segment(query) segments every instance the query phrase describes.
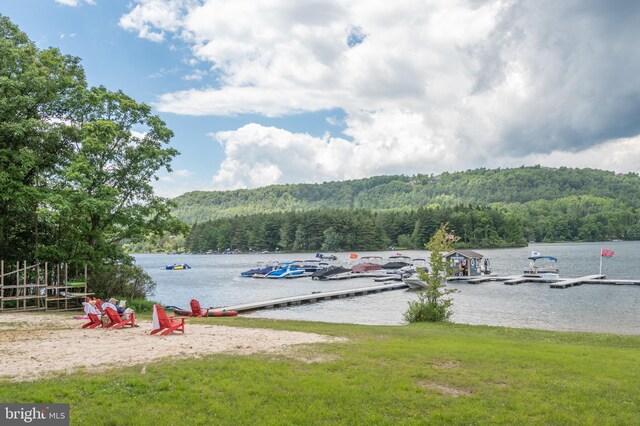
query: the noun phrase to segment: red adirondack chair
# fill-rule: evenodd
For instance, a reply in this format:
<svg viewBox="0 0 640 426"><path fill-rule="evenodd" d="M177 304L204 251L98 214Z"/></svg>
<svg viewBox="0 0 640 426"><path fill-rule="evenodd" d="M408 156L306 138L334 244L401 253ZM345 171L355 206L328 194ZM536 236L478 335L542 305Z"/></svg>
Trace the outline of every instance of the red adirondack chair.
<svg viewBox="0 0 640 426"><path fill-rule="evenodd" d="M129 325L134 328L135 324L135 320L134 317L135 315L132 311L128 319L123 320L118 313L113 309L109 307L105 308L105 312L110 322L103 327L107 328L111 327L116 328L120 328Z"/></svg>
<svg viewBox="0 0 640 426"><path fill-rule="evenodd" d="M167 316L162 306L156 304L154 307L156 310L157 317L159 324L160 328L152 330L150 334L155 334L159 333L162 335L166 335L171 333L175 331L179 331L184 333L185 329L185 317L181 318L181 321L174 321L172 316Z"/></svg>
<svg viewBox="0 0 640 426"><path fill-rule="evenodd" d="M194 299L190 300L191 312L188 316L193 317L207 317L209 312L209 309L203 312L200 305L198 300Z"/></svg>
<svg viewBox="0 0 640 426"><path fill-rule="evenodd" d="M97 309L101 312L103 311L102 307L102 303L101 299L95 299L95 305Z"/></svg>
<svg viewBox="0 0 640 426"><path fill-rule="evenodd" d="M98 315L89 313L87 315L90 321L82 326L82 328L92 328L92 329L102 325L101 319Z"/></svg>

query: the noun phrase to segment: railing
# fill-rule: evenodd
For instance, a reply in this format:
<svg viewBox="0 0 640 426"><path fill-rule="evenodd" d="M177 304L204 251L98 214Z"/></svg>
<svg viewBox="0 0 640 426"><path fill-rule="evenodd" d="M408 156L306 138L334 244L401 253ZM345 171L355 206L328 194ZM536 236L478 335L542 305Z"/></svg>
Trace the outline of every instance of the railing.
<svg viewBox="0 0 640 426"><path fill-rule="evenodd" d="M7 264L4 260L0 260L0 311L55 310L66 310L78 308L84 296L88 295L86 282L87 268L84 268L84 281L71 283L68 278L69 274L69 265L65 263L51 264L47 262L31 265L27 265L26 261Z"/></svg>

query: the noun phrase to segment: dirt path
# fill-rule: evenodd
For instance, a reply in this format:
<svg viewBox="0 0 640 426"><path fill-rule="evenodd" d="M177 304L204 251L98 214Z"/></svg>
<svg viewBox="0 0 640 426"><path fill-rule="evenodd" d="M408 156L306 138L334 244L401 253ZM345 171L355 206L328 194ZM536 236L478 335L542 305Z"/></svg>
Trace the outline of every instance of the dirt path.
<svg viewBox="0 0 640 426"><path fill-rule="evenodd" d="M187 323L185 334L177 333L166 336L150 336L151 321L137 321L140 327L115 330L109 329L82 329L81 325L87 321L74 319L69 315L38 313L0 313L0 320L0 379L19 381L37 379L56 371L69 372L79 368L104 369L116 366L142 364L167 356L194 357L215 353L236 354L250 354L260 352L280 352L294 345L341 341L333 337L309 333L232 327L219 325L191 324ZM117 362L108 354L118 354Z"/></svg>

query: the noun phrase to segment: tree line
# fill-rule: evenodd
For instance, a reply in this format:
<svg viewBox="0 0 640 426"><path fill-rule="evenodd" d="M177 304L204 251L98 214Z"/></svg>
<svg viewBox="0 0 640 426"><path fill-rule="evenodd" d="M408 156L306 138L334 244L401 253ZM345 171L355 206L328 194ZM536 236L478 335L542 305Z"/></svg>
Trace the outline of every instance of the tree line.
<svg viewBox="0 0 640 426"><path fill-rule="evenodd" d="M278 250L297 251L379 250L391 247L422 248L442 223L447 223L459 238L456 247L482 248L519 246L526 245L528 241L545 242L570 241L600 241L613 239L640 240L640 211L614 200L590 196L571 196L555 200L538 200L522 204L482 206L459 205L452 207L431 206L412 209L378 211L367 209L319 209L297 212L268 213L222 218L193 225L184 245L184 250L195 252L222 251L227 248L243 250Z"/></svg>
<svg viewBox="0 0 640 426"><path fill-rule="evenodd" d="M308 251L381 250L389 247L422 248L432 234L445 222L449 222L459 237L461 245L489 247L516 246L526 244L521 223L513 214L488 207L457 206L453 208L422 208L411 210L378 212L364 209L332 209L250 215L219 219L194 225L185 242L185 248L191 252L222 251L228 248L245 251L252 250L260 251L265 250Z"/></svg>

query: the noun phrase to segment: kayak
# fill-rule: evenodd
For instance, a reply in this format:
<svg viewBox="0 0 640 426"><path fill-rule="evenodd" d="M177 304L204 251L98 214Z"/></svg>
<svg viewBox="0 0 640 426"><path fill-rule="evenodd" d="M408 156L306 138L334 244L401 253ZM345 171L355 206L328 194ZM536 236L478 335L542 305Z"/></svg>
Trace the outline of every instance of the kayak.
<svg viewBox="0 0 640 426"><path fill-rule="evenodd" d="M228 317L237 316L237 311L216 311L218 312L209 311L207 316L210 317ZM188 316L191 314L191 310L175 309L174 312L177 315L184 316Z"/></svg>

